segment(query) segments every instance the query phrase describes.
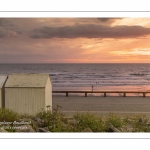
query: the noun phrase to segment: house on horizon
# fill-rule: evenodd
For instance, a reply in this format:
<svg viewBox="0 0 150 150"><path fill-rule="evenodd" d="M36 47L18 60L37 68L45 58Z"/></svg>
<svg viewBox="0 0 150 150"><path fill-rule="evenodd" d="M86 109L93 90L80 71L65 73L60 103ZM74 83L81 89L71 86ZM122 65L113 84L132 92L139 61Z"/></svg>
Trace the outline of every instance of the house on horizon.
<svg viewBox="0 0 150 150"><path fill-rule="evenodd" d="M5 108L11 109L12 110L20 114L34 115L42 110L47 110L49 107L49 110L52 110L52 85L49 74L10 74L5 85Z"/></svg>
<svg viewBox="0 0 150 150"><path fill-rule="evenodd" d="M3 75L0 75L0 108L4 108L5 103L5 99L4 86L7 79L7 76Z"/></svg>

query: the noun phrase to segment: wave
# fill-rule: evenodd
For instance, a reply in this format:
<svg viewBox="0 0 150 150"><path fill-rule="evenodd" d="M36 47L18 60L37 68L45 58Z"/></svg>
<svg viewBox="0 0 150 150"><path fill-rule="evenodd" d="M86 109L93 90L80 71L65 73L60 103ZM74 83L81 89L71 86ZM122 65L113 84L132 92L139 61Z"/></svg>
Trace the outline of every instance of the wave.
<svg viewBox="0 0 150 150"><path fill-rule="evenodd" d="M11 64L7 65L3 64L0 64L0 74L22 73L48 73L50 76L53 86L53 87L57 86L64 86L68 87L75 86L80 87L85 86L90 87L93 83L93 85L102 86L109 86L107 85L115 86L138 85L142 86L149 85L150 85L150 64L120 64L90 64L92 65L86 64L78 64L74 65L70 64L39 64L33 64L28 65L24 64L14 64L16 65Z"/></svg>
<svg viewBox="0 0 150 150"><path fill-rule="evenodd" d="M132 73L129 75L138 76L145 76L149 74L136 73Z"/></svg>

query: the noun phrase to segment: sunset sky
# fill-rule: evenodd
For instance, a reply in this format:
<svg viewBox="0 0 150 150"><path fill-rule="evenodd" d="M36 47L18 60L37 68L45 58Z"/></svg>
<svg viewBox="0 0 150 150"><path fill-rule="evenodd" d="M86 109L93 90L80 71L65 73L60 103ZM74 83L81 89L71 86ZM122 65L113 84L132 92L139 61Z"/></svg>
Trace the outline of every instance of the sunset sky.
<svg viewBox="0 0 150 150"><path fill-rule="evenodd" d="M134 18L28 18L0 18L0 63L150 63L150 18L139 18Z"/></svg>

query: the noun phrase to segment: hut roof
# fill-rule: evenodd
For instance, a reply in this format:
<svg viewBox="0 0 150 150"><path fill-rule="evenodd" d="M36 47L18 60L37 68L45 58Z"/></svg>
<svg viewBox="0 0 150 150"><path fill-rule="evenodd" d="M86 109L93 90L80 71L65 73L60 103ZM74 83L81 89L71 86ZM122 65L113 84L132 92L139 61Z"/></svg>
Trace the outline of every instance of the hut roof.
<svg viewBox="0 0 150 150"><path fill-rule="evenodd" d="M10 75L9 75L8 79L5 85L5 87L45 87L47 79L49 76L49 74L12 74Z"/></svg>
<svg viewBox="0 0 150 150"><path fill-rule="evenodd" d="M1 89L4 83L7 78L7 76L2 75L4 76L0 75L0 87Z"/></svg>

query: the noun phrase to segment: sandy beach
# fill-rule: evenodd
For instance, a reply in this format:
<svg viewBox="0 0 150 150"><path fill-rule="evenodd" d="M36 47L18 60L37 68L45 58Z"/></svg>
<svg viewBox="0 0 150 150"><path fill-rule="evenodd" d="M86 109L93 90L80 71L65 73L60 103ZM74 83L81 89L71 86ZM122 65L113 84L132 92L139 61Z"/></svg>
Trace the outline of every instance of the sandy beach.
<svg viewBox="0 0 150 150"><path fill-rule="evenodd" d="M60 110L64 113L70 116L77 112L89 112L94 114L101 115L105 116L111 114L111 113L116 114L120 116L137 115L144 114L148 117L150 118L150 97L130 96L126 97L116 96L103 97L97 96L90 96L86 97L80 96L71 96L67 97L63 96L53 96L53 108L56 108L56 105L58 105L62 107Z"/></svg>

